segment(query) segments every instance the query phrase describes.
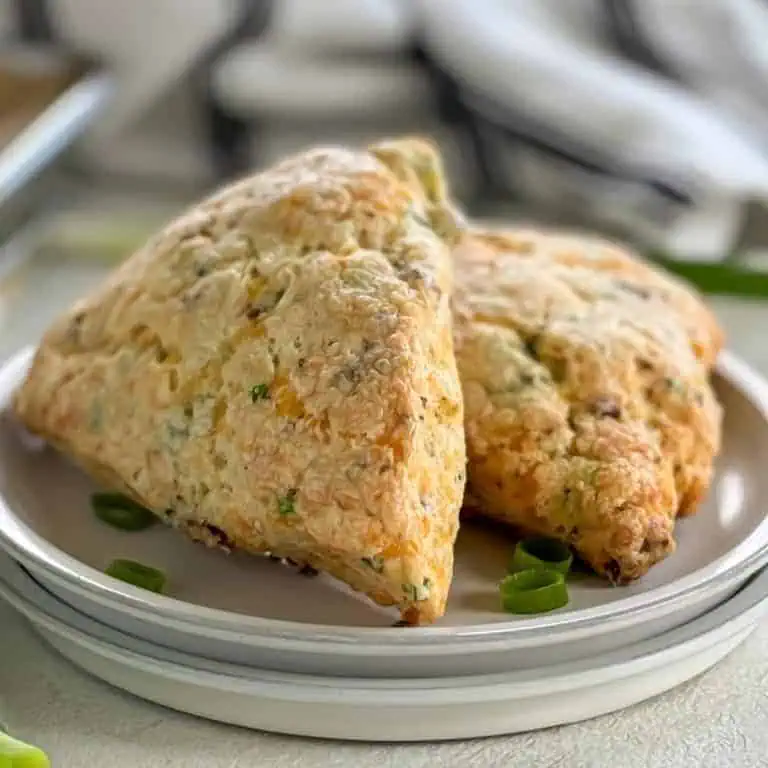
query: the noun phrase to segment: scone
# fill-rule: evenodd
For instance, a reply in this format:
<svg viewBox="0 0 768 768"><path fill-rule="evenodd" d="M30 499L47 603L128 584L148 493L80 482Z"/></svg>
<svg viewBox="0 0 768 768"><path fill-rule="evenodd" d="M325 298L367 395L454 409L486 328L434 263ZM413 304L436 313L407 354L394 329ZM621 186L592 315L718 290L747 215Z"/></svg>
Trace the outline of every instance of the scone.
<svg viewBox="0 0 768 768"><path fill-rule="evenodd" d="M502 233L473 232L455 249L455 346L465 401L468 460L468 495L477 511L527 531L552 536L569 543L591 567L617 584L634 580L675 549L673 531L676 514L692 512L707 491L720 441L720 409L707 378L724 338L715 320L692 291L616 247L594 240L523 231Z"/></svg>
<svg viewBox="0 0 768 768"><path fill-rule="evenodd" d="M16 396L14 409L25 425L73 458L103 484L126 493L196 539L211 545L290 558L334 575L382 605L396 605L407 622L430 622L443 613L452 574L453 550L465 480L465 453L462 398L453 352L450 307L452 276L449 242L455 229L453 212L446 201L439 158L431 146L416 139L375 145L368 151L317 149L288 159L265 172L233 184L181 216L124 263L101 288L67 312L44 336L27 379Z"/></svg>

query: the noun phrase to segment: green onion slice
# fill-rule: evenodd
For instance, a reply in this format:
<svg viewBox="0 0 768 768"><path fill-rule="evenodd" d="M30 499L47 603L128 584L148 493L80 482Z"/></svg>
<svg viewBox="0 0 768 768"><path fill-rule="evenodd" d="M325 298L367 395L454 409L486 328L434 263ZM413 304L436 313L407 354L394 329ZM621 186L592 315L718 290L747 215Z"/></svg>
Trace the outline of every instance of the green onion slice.
<svg viewBox="0 0 768 768"><path fill-rule="evenodd" d="M166 577L161 571L134 561L122 559L116 559L108 566L105 572L112 577L137 587L157 593L162 593L165 587Z"/></svg>
<svg viewBox="0 0 768 768"><path fill-rule="evenodd" d="M542 536L533 536L521 540L516 546L508 570L513 573L519 571L540 567L560 572L565 575L570 569L573 559L572 553L568 546L557 540Z"/></svg>
<svg viewBox="0 0 768 768"><path fill-rule="evenodd" d="M0 730L0 766L11 768L50 768L50 761L46 754L38 748L13 738Z"/></svg>
<svg viewBox="0 0 768 768"><path fill-rule="evenodd" d="M693 262L675 259L663 254L649 254L651 260L694 285L703 293L760 298L768 298L768 273L734 263L731 259L728 263L720 262Z"/></svg>
<svg viewBox="0 0 768 768"><path fill-rule="evenodd" d="M566 606L569 600L564 574L558 571L543 569L539 567L521 571L509 575L500 583L500 591L502 606L506 612L516 614L532 614L548 612Z"/></svg>
<svg viewBox="0 0 768 768"><path fill-rule="evenodd" d="M118 493L94 493L91 498L91 505L97 517L104 522L124 531L140 531L152 526L157 520L156 516L149 510L123 495Z"/></svg>

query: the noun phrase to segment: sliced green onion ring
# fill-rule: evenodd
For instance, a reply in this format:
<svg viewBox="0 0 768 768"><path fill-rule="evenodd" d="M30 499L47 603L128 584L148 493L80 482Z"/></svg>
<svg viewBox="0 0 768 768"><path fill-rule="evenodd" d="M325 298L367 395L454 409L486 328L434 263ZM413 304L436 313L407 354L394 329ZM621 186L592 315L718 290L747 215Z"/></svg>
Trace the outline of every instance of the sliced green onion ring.
<svg viewBox="0 0 768 768"><path fill-rule="evenodd" d="M569 601L568 591L563 573L557 571L544 569L539 567L521 571L509 575L500 583L500 591L502 606L506 612L516 614L532 614L548 612L566 606Z"/></svg>
<svg viewBox="0 0 768 768"><path fill-rule="evenodd" d="M107 575L140 588L157 593L163 593L166 581L166 577L161 571L134 561L122 559L112 561L105 571Z"/></svg>
<svg viewBox="0 0 768 768"><path fill-rule="evenodd" d="M91 504L96 516L105 523L124 531L140 531L152 526L157 520L156 516L149 510L138 504L128 497L118 493L104 492L102 493L94 493L91 497Z"/></svg>
<svg viewBox="0 0 768 768"><path fill-rule="evenodd" d="M13 738L0 729L0 766L7 766L14 768L50 768L50 762L46 754L39 748Z"/></svg>
<svg viewBox="0 0 768 768"><path fill-rule="evenodd" d="M542 536L533 536L521 540L516 546L509 567L510 573L541 567L559 572L565 575L569 572L573 561L573 555L568 546L558 540Z"/></svg>

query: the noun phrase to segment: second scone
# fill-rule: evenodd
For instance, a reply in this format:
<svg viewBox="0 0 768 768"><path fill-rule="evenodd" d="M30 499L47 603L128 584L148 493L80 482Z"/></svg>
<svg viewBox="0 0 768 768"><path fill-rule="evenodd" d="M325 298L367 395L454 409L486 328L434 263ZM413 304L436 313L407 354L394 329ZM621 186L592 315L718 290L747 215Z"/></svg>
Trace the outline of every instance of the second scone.
<svg viewBox="0 0 768 768"><path fill-rule="evenodd" d="M569 543L591 567L617 584L634 580L674 550L673 528L676 514L693 511L707 490L720 440L720 409L707 379L722 342L722 332L694 292L615 247L597 240L522 231L504 233L472 232L456 250L455 346L464 393L468 457L468 496L478 511L529 532L554 536Z"/></svg>

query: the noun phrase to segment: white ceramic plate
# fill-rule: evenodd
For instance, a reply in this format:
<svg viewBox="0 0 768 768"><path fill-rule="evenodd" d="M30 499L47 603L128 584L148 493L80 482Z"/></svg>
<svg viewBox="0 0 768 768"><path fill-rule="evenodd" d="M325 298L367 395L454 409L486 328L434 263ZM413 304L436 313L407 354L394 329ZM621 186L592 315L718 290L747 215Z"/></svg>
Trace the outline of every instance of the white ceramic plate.
<svg viewBox="0 0 768 768"><path fill-rule="evenodd" d="M768 455L767 384L742 363L726 353L719 366L718 390L725 407L724 446L711 496L696 516L680 522L677 553L630 587L613 588L593 576L575 575L571 583L571 604L564 610L528 619L513 618L498 611L497 588L513 543L497 530L464 525L457 547L456 575L446 616L434 627L403 630L388 627L394 617L324 576L310 580L262 558L227 556L195 545L162 525L134 535L113 530L95 519L88 505L89 481L52 451L27 449L9 418L0 423L0 545L29 568L46 586L83 612L138 637L216 659L309 673L374 676L469 674L535 666L557 660L581 658L653 636L702 613L729 595L768 559L768 526L762 509L768 486L761 457ZM172 597L157 596L105 577L101 570L115 557L129 557L166 571ZM0 407L23 377L29 361L29 350L10 361L0 372Z"/></svg>
<svg viewBox="0 0 768 768"><path fill-rule="evenodd" d="M615 711L670 689L711 667L744 640L767 610L768 572L760 573L727 602L690 623L661 636L593 659L494 675L399 680L317 677L260 670L208 661L147 643L93 622L52 597L21 568L4 557L0 561L0 595L22 612L55 648L85 670L126 691L174 709L236 725L299 735L369 741L443 740L505 734L570 723Z"/></svg>

